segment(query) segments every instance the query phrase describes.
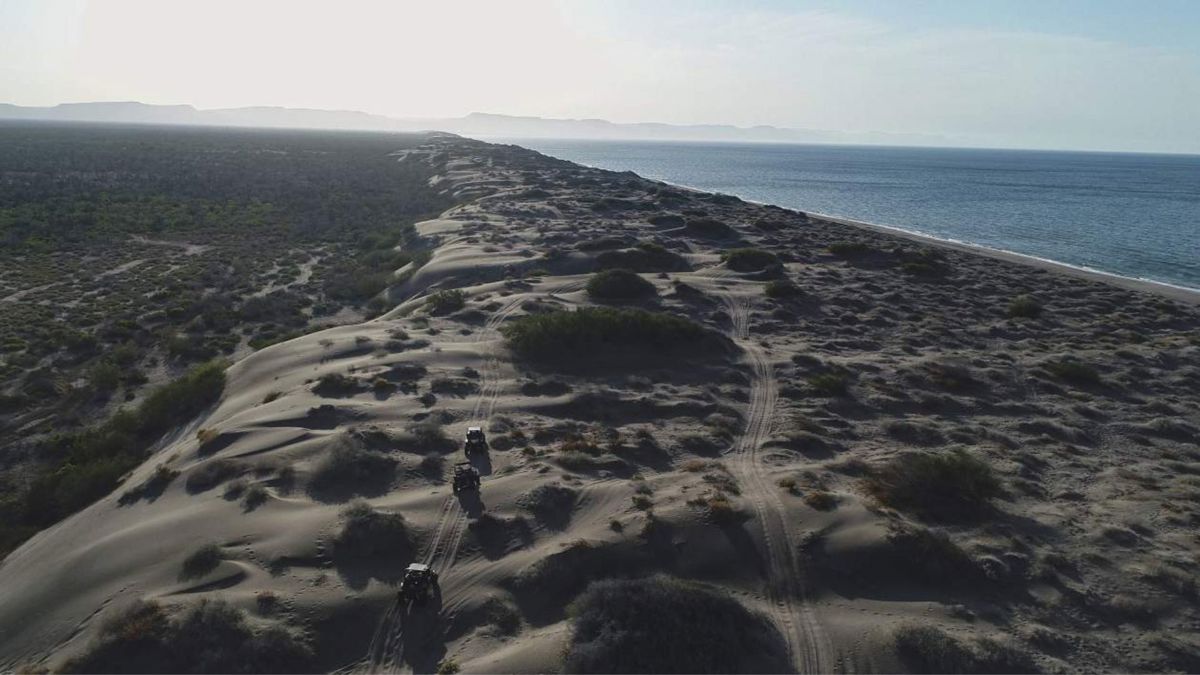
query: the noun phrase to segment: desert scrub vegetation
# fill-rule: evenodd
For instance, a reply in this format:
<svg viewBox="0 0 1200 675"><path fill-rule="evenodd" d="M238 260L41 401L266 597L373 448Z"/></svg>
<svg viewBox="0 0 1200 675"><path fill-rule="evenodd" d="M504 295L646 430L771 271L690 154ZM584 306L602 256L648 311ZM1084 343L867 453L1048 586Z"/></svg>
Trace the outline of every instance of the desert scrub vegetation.
<svg viewBox="0 0 1200 675"><path fill-rule="evenodd" d="M1008 305L1006 313L1011 318L1037 318L1043 313L1043 307L1034 297L1027 295L1020 295L1013 298Z"/></svg>
<svg viewBox="0 0 1200 675"><path fill-rule="evenodd" d="M781 280L773 280L767 283L764 288L764 294L769 298L776 300L781 300L793 298L800 296L802 292L798 286L789 280L783 279Z"/></svg>
<svg viewBox="0 0 1200 675"><path fill-rule="evenodd" d="M388 490L395 475L397 460L385 454L365 449L354 439L344 439L336 443L329 453L315 468L308 482L309 493L322 500L334 500L354 495L376 495Z"/></svg>
<svg viewBox="0 0 1200 675"><path fill-rule="evenodd" d="M874 247L862 242L834 242L827 247L829 252L836 256L846 258L861 256L871 253L878 252Z"/></svg>
<svg viewBox="0 0 1200 675"><path fill-rule="evenodd" d="M97 636L80 655L69 660L62 666L62 673L217 673L316 672L314 653L305 642L282 627L257 628L249 622L243 612L222 601L202 600L173 618L163 606L153 602L136 602L105 621L100 628Z"/></svg>
<svg viewBox="0 0 1200 675"><path fill-rule="evenodd" d="M520 356L532 360L565 364L571 361L586 362L600 358L679 355L712 349L720 343L719 338L691 320L671 314L631 308L614 308L600 307L522 316L500 328L510 347Z"/></svg>
<svg viewBox="0 0 1200 675"><path fill-rule="evenodd" d="M629 269L608 269L593 274L589 279L586 289L592 299L600 301L613 301L632 300L657 295L655 285Z"/></svg>
<svg viewBox="0 0 1200 675"><path fill-rule="evenodd" d="M829 371L812 375L807 378L808 385L819 395L833 397L848 395L850 379L848 373L838 370Z"/></svg>
<svg viewBox="0 0 1200 675"><path fill-rule="evenodd" d="M695 217L686 219L685 229L687 233L704 238L711 238L724 239L736 237L736 231L724 222L708 217Z"/></svg>
<svg viewBox="0 0 1200 675"><path fill-rule="evenodd" d="M184 559L179 577L182 581L202 577L215 569L224 557L220 547L214 543L209 543L197 548Z"/></svg>
<svg viewBox="0 0 1200 675"><path fill-rule="evenodd" d="M465 293L457 289L452 289L448 290L441 290L431 295L426 301L425 306L430 313L434 315L444 315L462 309L465 305Z"/></svg>
<svg viewBox="0 0 1200 675"><path fill-rule="evenodd" d="M1102 383L1102 379L1098 371L1090 365L1073 359L1061 359L1043 364L1044 368L1053 376L1068 383L1078 385L1098 385Z"/></svg>
<svg viewBox="0 0 1200 675"><path fill-rule="evenodd" d="M626 249L604 251L596 256L595 265L598 270L611 269L626 269L640 273L686 271L691 268L683 257L651 242L640 242L636 246Z"/></svg>
<svg viewBox="0 0 1200 675"><path fill-rule="evenodd" d="M977 638L972 645L966 644L937 628L930 626L908 625L898 629L894 636L897 653L903 662L916 673L1029 673L1040 672L1037 663L1029 653L989 638Z"/></svg>
<svg viewBox="0 0 1200 675"><path fill-rule="evenodd" d="M402 514L377 511L365 501L357 500L341 511L342 528L333 541L333 554L336 559L344 561L384 557L395 561L399 565L405 563L411 557L414 548L411 534Z"/></svg>
<svg viewBox="0 0 1200 675"><path fill-rule="evenodd" d="M0 499L0 554L5 554L29 536L112 492L124 475L144 461L147 449L165 433L185 423L218 400L225 386L225 365L220 362L212 362L192 369L176 380L153 391L136 408L120 410L105 422L90 429L56 435L41 443L46 455L57 458L56 462L39 470L25 489Z"/></svg>
<svg viewBox="0 0 1200 675"><path fill-rule="evenodd" d="M770 621L746 608L730 596L711 587L663 576L651 578L595 581L569 607L573 628L564 661L564 672L573 673L694 673L785 672L790 670L782 640Z"/></svg>
<svg viewBox="0 0 1200 675"><path fill-rule="evenodd" d="M345 397L352 396L361 390L361 385L356 379L340 373L329 373L322 376L313 387L313 392L322 397Z"/></svg>
<svg viewBox="0 0 1200 675"><path fill-rule="evenodd" d="M908 453L895 458L877 470L865 480L867 491L884 505L931 520L950 521L975 519L987 514L991 508L992 499L1002 494L1001 484L988 463L961 450L955 450L942 453Z"/></svg>
<svg viewBox="0 0 1200 675"><path fill-rule="evenodd" d="M721 258L729 269L741 272L753 272L762 270L766 268L776 266L780 264L779 260L776 255L770 252L754 248L737 248L723 252Z"/></svg>

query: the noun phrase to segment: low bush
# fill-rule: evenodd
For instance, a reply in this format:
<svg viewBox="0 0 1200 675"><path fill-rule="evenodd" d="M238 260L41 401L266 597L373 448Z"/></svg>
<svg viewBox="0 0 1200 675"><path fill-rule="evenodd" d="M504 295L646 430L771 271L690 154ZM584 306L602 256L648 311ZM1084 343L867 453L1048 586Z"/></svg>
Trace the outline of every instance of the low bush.
<svg viewBox="0 0 1200 675"><path fill-rule="evenodd" d="M808 378L808 383L818 394L826 396L843 396L848 392L849 382L849 378L845 373L837 371L831 371L813 375Z"/></svg>
<svg viewBox="0 0 1200 675"><path fill-rule="evenodd" d="M719 338L694 322L675 315L630 308L582 308L575 311L558 311L520 317L500 329L515 353L529 359L564 363L568 361L585 362L601 358L625 358L650 355L661 356L680 356L706 349L711 350L720 343Z"/></svg>
<svg viewBox="0 0 1200 675"><path fill-rule="evenodd" d="M1021 295L1014 298L1009 304L1007 310L1007 316L1014 318L1037 318L1042 314L1043 308L1041 304L1035 299L1028 295Z"/></svg>
<svg viewBox="0 0 1200 675"><path fill-rule="evenodd" d="M139 601L106 621L83 653L62 665L62 672L73 673L299 673L317 672L316 660L310 647L287 630L279 627L257 629L248 622L243 612L221 601L202 600L173 620L159 604Z"/></svg>
<svg viewBox="0 0 1200 675"><path fill-rule="evenodd" d="M602 252L595 259L596 268L600 270L609 269L627 269L638 273L688 271L691 267L683 257L651 242L643 242L630 249L615 250Z"/></svg>
<svg viewBox="0 0 1200 675"><path fill-rule="evenodd" d="M195 550L184 559L179 577L182 581L201 577L216 569L223 558L223 553L218 545L210 543L202 546Z"/></svg>
<svg viewBox="0 0 1200 675"><path fill-rule="evenodd" d="M722 239L736 237L736 232L733 228L721 221L711 218L699 217L701 218L690 218L686 220L685 228L688 233L697 236L707 238L718 238Z"/></svg>
<svg viewBox="0 0 1200 675"><path fill-rule="evenodd" d="M1047 371L1057 378L1072 384L1083 385L1097 385L1101 383L1101 377L1098 371L1091 366L1077 361L1064 359L1043 364Z"/></svg>
<svg viewBox="0 0 1200 675"><path fill-rule="evenodd" d="M972 519L987 513L993 499L1002 493L1001 484L989 464L960 450L940 454L924 453L904 454L890 461L866 480L867 490L883 504L929 519L947 521Z"/></svg>
<svg viewBox="0 0 1200 675"><path fill-rule="evenodd" d="M360 391L360 386L358 381L351 377L338 373L329 373L321 377L313 388L313 392L322 397L342 397L351 396Z"/></svg>
<svg viewBox="0 0 1200 675"><path fill-rule="evenodd" d="M637 274L627 269L608 269L593 274L587 284L587 292L592 299L600 301L611 301L630 300L657 295L656 288L653 284Z"/></svg>
<svg viewBox="0 0 1200 675"><path fill-rule="evenodd" d="M397 460L384 454L364 449L354 442L347 441L336 445L314 471L309 482L310 494L326 498L338 498L351 495L375 495L386 491L394 477Z"/></svg>
<svg viewBox="0 0 1200 675"><path fill-rule="evenodd" d="M192 470L185 482L185 488L190 493L197 493L209 490L237 475L240 471L236 464L228 460L216 459L208 462Z"/></svg>
<svg viewBox="0 0 1200 675"><path fill-rule="evenodd" d="M724 252L721 257L729 269L741 272L751 272L758 271L780 264L776 255L770 252L754 248L738 248Z"/></svg>
<svg viewBox="0 0 1200 675"><path fill-rule="evenodd" d="M789 280L772 280L765 285L764 289L764 293L767 297L778 300L793 298L802 294L800 288Z"/></svg>
<svg viewBox="0 0 1200 675"><path fill-rule="evenodd" d="M343 561L384 557L401 561L410 557L414 549L407 523L401 514L376 511L367 502L357 501L342 510L343 528L333 540L333 557Z"/></svg>
<svg viewBox="0 0 1200 675"><path fill-rule="evenodd" d="M562 668L569 673L704 673L791 672L783 641L768 619L749 610L727 594L706 586L667 577L655 577L646 579L601 581L593 583L570 606L573 629Z"/></svg>
<svg viewBox="0 0 1200 675"><path fill-rule="evenodd" d="M1040 672L1036 662L1028 653L1011 646L986 638L977 639L973 647L963 643L941 630L931 626L903 626L894 633L897 652L903 662L915 673L1029 673Z"/></svg>
<svg viewBox="0 0 1200 675"><path fill-rule="evenodd" d="M457 289L439 291L430 296L424 305L432 315L444 315L462 309L465 305L465 293Z"/></svg>

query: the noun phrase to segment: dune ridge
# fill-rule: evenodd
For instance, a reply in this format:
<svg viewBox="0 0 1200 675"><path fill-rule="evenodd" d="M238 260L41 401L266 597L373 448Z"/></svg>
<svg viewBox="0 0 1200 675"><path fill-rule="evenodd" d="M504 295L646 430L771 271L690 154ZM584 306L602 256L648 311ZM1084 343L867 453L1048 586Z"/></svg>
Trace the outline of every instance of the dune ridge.
<svg viewBox="0 0 1200 675"><path fill-rule="evenodd" d="M391 291L392 310L368 322L328 329L259 350L230 367L222 400L167 441L110 496L29 540L0 565L0 668L57 667L86 650L105 619L135 600L153 600L176 612L203 598L224 599L260 625L281 627L313 645L315 671L430 672L451 659L465 672L558 671L572 638L565 606L594 580L668 574L714 586L774 624L793 670L890 671L927 668L931 640L957 645L960 669L1032 665L1045 670L1188 669L1200 648L1186 632L1198 620L1195 590L1200 459L1200 314L1190 303L943 245L554 160L523 149L443 136L396 155L396 161L425 163L456 206L417 227L432 258ZM616 358L589 352L562 364L513 355L502 329L525 317L601 304L681 316L724 342ZM888 495L912 456L948 457L959 451L982 462L1002 487L977 509L917 511ZM337 548L347 506L357 500L403 519L412 554L352 557ZM446 481L467 426L485 426L493 447L488 458L473 460L484 477L480 495L454 498ZM589 274L615 259L655 287L651 296L599 302L587 293ZM442 573L441 597L424 607L401 607L394 586L409 560L427 561ZM198 578L181 578L182 561L206 543L218 545L221 562ZM161 465L181 472L159 495L122 502L122 494L148 480ZM964 500L957 484L929 484L933 492ZM460 291L444 307L429 304L439 291Z"/></svg>

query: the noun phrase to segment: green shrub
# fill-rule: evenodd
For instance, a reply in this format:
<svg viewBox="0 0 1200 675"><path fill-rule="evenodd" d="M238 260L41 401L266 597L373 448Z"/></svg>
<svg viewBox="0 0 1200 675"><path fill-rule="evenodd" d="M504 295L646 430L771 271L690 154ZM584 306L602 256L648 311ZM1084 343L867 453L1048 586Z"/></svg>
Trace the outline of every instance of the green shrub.
<svg viewBox="0 0 1200 675"><path fill-rule="evenodd" d="M1007 311L1007 316L1015 318L1037 318L1042 314L1043 308L1041 304L1034 298L1028 295L1019 295L1012 300L1008 306Z"/></svg>
<svg viewBox="0 0 1200 675"><path fill-rule="evenodd" d="M741 272L752 272L779 265L779 259L773 253L754 248L738 248L724 252L721 257L729 269Z"/></svg>
<svg viewBox="0 0 1200 675"><path fill-rule="evenodd" d="M802 293L799 287L789 280L772 280L765 285L764 292L767 297L778 300L796 297Z"/></svg>
<svg viewBox="0 0 1200 675"><path fill-rule="evenodd" d="M1002 493L1001 485L989 464L960 450L940 454L922 453L904 454L894 459L866 479L868 491L883 504L933 520L966 520L981 516L989 510L991 500Z"/></svg>
<svg viewBox="0 0 1200 675"><path fill-rule="evenodd" d="M465 305L465 293L457 289L439 291L430 296L426 301L425 305L429 312L434 315L444 315L462 309Z"/></svg>
<svg viewBox="0 0 1200 675"><path fill-rule="evenodd" d="M604 251L597 256L595 262L597 269L627 269L639 273L685 271L691 268L683 257L670 251L659 245L649 242L643 242L630 249Z"/></svg>
<svg viewBox="0 0 1200 675"><path fill-rule="evenodd" d="M647 579L598 581L592 584L570 605L573 627L563 666L567 673L703 673L790 672L790 666L781 637L767 618L750 611L730 596L713 588L668 577L656 577Z"/></svg>
<svg viewBox="0 0 1200 675"><path fill-rule="evenodd" d="M591 276L587 284L587 292L592 299L603 301L613 301L637 299L658 294L655 285L632 271L624 269L608 269L596 273Z"/></svg>
<svg viewBox="0 0 1200 675"><path fill-rule="evenodd" d="M115 364L109 361L100 361L92 367L88 374L88 381L92 388L99 392L108 393L116 389L120 384L123 372L121 368Z"/></svg>
<svg viewBox="0 0 1200 675"><path fill-rule="evenodd" d="M1098 371L1091 366L1077 361L1064 359L1057 361L1052 361L1044 364L1046 370L1059 379L1076 385L1097 385L1101 383L1101 377Z"/></svg>
<svg viewBox="0 0 1200 675"><path fill-rule="evenodd" d="M63 664L62 673L298 673L317 672L315 655L307 645L285 629L278 627L255 629L246 619L244 613L222 601L202 600L175 619L170 619L162 607L152 602L138 602L106 621L84 652Z"/></svg>
<svg viewBox="0 0 1200 675"><path fill-rule="evenodd" d="M848 392L849 378L847 374L839 371L830 371L813 375L808 378L808 384L817 392L822 395L829 396L843 396Z"/></svg>
<svg viewBox="0 0 1200 675"><path fill-rule="evenodd" d="M718 220L710 218L689 218L686 222L685 229L690 234L706 238L733 238L736 234L735 230L728 225Z"/></svg>
<svg viewBox="0 0 1200 675"><path fill-rule="evenodd" d="M501 331L515 353L531 360L563 363L569 361L585 363L601 358L624 358L649 355L664 356L682 355L712 348L719 343L715 336L696 323L680 316L629 308L582 308L575 311L558 311L521 317L502 327Z"/></svg>
<svg viewBox="0 0 1200 675"><path fill-rule="evenodd" d="M46 453L62 458L59 462L38 472L23 492L0 502L0 541L18 544L27 536L113 492L121 478L145 459L147 449L165 433L187 422L219 399L225 383L224 363L212 362L194 368L178 379L152 391L136 409L121 409L102 424L79 432L58 435L46 442Z"/></svg>

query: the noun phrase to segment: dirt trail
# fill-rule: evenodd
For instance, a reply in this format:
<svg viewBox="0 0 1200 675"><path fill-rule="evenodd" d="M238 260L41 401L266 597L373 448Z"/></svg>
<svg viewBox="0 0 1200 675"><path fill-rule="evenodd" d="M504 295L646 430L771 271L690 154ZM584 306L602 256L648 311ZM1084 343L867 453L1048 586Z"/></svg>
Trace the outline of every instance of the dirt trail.
<svg viewBox="0 0 1200 675"><path fill-rule="evenodd" d="M798 542L787 520L785 508L762 465L760 450L769 436L778 394L778 387L773 365L762 347L749 339L749 297L722 293L731 321L730 337L742 348L751 367L751 389L745 429L733 445L734 460L731 467L736 477L747 485L746 495L761 526L768 569L767 590L771 615L784 637L792 664L800 672L832 672L832 646L806 600L801 567L797 555Z"/></svg>
<svg viewBox="0 0 1200 675"><path fill-rule="evenodd" d="M447 577L455 561L467 529L467 518L456 496L452 492L444 500L434 534L420 559L432 567L439 576L440 585L447 586ZM399 672L403 662L405 644L403 618L409 613L398 598L384 617L369 647L367 660L369 672L379 672L382 667L386 672ZM480 387L470 418L473 423L483 424L492 415L501 390L500 361L497 348L486 346L483 367L480 373ZM496 339L501 324L519 308L523 300L522 296L513 296L492 314L484 326L476 335L475 342L481 343Z"/></svg>

